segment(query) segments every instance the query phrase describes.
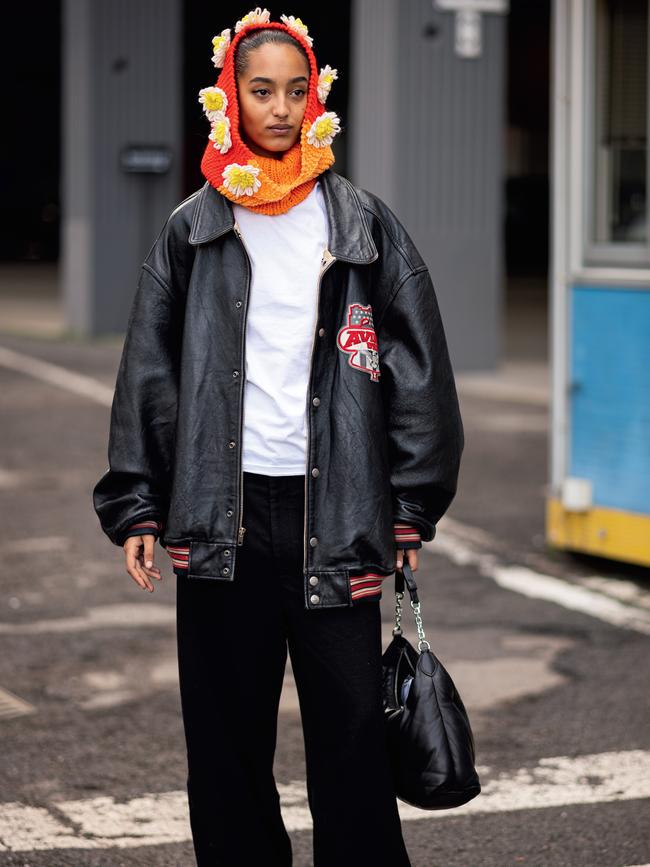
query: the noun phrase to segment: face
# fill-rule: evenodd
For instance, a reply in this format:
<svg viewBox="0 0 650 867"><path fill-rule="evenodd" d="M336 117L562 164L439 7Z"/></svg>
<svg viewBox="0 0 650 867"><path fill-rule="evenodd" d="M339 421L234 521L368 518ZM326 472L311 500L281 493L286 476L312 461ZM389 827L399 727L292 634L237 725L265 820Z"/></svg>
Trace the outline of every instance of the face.
<svg viewBox="0 0 650 867"><path fill-rule="evenodd" d="M238 96L240 109L240 134L253 153L264 156L279 157L298 140L306 107L309 72L308 63L300 51L292 45L265 43L250 53L246 72L237 79Z"/></svg>

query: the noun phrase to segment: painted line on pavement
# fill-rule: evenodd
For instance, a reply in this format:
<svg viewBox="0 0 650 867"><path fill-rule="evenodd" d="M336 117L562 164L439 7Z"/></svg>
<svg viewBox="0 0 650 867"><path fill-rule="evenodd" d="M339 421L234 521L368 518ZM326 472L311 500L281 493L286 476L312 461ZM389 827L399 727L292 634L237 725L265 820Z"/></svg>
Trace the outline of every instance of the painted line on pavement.
<svg viewBox="0 0 650 867"><path fill-rule="evenodd" d="M186 791L146 793L118 803L111 795L80 800L58 801L51 804L51 810L13 802L0 804L0 851L29 851L63 849L103 849L161 845L189 841L191 837ZM473 814L489 814L590 804L595 805L650 797L650 750L609 751L608 752L572 757L562 756L544 757L536 764L508 772L494 773L490 767L478 767L482 788L481 793L469 803L452 810L428 811L415 808L398 801L400 816L403 821L441 820ZM287 784L278 784L283 818L288 831L311 830L312 824L304 781L292 781Z"/></svg>
<svg viewBox="0 0 650 867"><path fill-rule="evenodd" d="M4 347L0 346L0 366L54 385L108 407L112 405L114 389L105 385L95 378L76 373L65 368Z"/></svg>
<svg viewBox="0 0 650 867"><path fill-rule="evenodd" d="M477 569L479 573L495 581L499 586L532 598L543 599L601 620L615 626L650 635L650 611L644 606L631 605L582 584L578 584L536 571L526 566L503 564L494 554L479 550L466 542L475 530L469 527L465 534L462 523L447 521L443 517L434 540L423 544L431 553L439 553L461 566L469 565Z"/></svg>
<svg viewBox="0 0 650 867"><path fill-rule="evenodd" d="M88 607L85 615L46 619L21 623L0 622L0 634L16 635L21 634L63 633L85 631L103 627L108 628L123 627L176 625L176 606L152 602L144 603L119 603Z"/></svg>

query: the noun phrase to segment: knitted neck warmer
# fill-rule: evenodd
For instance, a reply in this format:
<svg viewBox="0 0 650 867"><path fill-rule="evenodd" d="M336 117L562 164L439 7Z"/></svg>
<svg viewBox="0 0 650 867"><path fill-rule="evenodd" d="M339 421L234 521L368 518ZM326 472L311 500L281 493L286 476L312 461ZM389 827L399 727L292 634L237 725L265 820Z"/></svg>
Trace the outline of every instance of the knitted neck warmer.
<svg viewBox="0 0 650 867"><path fill-rule="evenodd" d="M230 28L213 38L214 66L222 69L215 86L202 89L199 93L199 100L211 125L211 131L201 164L202 172L211 185L229 199L254 211L267 214L282 214L304 199L313 188L319 175L333 164L335 159L331 146L332 138L341 130L336 113L324 111L324 103L338 71L327 66L318 71L307 28L300 20L291 16L281 15L282 23L269 21L269 11L258 7L236 22L234 39L230 40ZM283 29L303 46L309 59L310 70L306 108L298 140L279 158L260 156L251 151L241 137L239 127L239 107L234 62L235 51L239 41L253 29Z"/></svg>

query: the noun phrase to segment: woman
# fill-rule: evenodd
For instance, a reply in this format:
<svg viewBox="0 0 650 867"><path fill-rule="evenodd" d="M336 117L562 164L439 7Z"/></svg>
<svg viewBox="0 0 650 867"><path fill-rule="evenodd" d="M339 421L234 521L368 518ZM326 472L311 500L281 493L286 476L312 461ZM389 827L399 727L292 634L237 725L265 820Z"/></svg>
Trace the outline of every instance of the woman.
<svg viewBox="0 0 650 867"><path fill-rule="evenodd" d="M177 579L177 632L181 701L187 748L189 809L198 865L288 867L292 862L291 842L283 822L273 772L278 708L288 649L301 708L315 867L409 866L388 762L381 692L381 583L407 560L415 572L418 548L435 535L435 525L455 495L464 434L444 333L429 272L407 233L384 202L333 172L331 143L341 123L324 105L338 70L317 67L307 26L291 15L274 22L259 6L213 40L218 82L198 95L212 129L202 162L206 185L174 209L145 261L130 318L112 410L108 469L94 489L94 505L108 538L125 549L127 573L149 593L161 574L153 559L156 537L170 554Z"/></svg>

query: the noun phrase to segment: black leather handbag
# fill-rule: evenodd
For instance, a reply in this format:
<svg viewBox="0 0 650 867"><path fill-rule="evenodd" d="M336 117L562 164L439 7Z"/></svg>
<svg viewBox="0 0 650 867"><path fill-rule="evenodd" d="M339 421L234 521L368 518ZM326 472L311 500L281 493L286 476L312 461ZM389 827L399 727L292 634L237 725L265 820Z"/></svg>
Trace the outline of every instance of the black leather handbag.
<svg viewBox="0 0 650 867"><path fill-rule="evenodd" d="M417 588L410 565L405 559L402 569L395 572L396 613L392 639L382 656L383 678L383 697L388 743L396 796L410 805L429 810L453 808L464 804L480 793L481 787L475 765L475 743L466 709L449 673L431 650L423 630ZM419 653L401 633L401 605L406 581L418 633Z"/></svg>

